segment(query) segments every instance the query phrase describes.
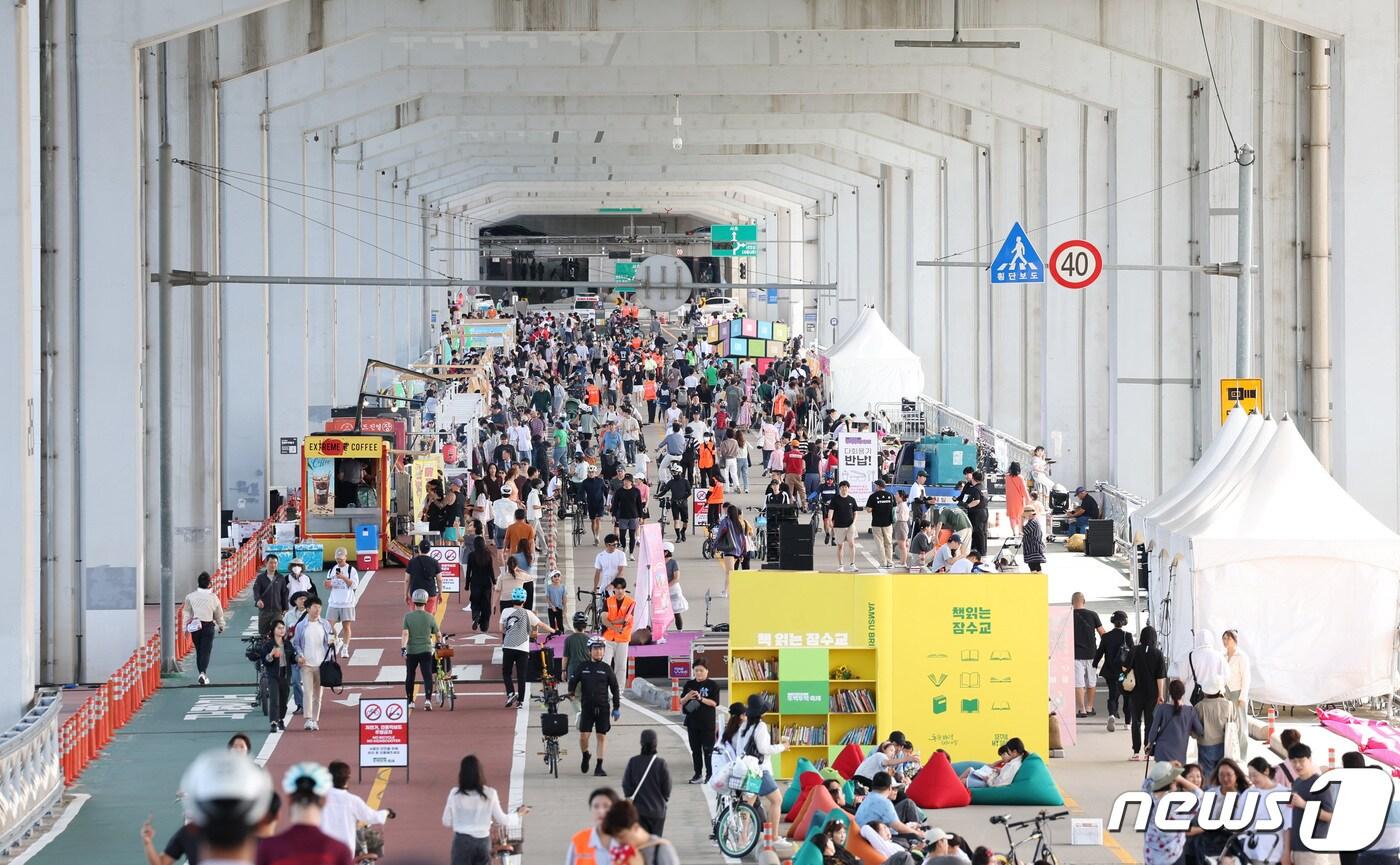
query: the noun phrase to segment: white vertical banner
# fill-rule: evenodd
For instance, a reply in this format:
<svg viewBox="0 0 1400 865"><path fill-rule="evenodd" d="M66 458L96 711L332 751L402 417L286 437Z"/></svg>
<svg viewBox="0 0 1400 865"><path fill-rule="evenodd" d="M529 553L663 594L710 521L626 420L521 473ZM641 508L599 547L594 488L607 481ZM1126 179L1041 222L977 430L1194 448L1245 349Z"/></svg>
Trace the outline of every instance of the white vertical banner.
<svg viewBox="0 0 1400 865"><path fill-rule="evenodd" d="M840 435L838 439L838 481L848 482L850 486L849 494L859 502L863 501L873 490L873 485L878 476L878 458L879 438L872 432L847 432Z"/></svg>

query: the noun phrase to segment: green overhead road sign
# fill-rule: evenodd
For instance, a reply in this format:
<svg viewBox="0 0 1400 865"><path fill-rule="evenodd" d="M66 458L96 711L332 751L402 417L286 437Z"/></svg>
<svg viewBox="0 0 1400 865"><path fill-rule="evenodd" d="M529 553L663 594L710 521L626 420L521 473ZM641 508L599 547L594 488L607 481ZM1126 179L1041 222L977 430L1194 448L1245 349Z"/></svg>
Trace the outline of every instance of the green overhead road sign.
<svg viewBox="0 0 1400 865"><path fill-rule="evenodd" d="M615 261L614 268L615 282L619 284L629 284L636 281L637 263L629 261Z"/></svg>
<svg viewBox="0 0 1400 865"><path fill-rule="evenodd" d="M747 225L711 225L711 255L717 257L749 257L756 256L758 251L758 228L756 224Z"/></svg>

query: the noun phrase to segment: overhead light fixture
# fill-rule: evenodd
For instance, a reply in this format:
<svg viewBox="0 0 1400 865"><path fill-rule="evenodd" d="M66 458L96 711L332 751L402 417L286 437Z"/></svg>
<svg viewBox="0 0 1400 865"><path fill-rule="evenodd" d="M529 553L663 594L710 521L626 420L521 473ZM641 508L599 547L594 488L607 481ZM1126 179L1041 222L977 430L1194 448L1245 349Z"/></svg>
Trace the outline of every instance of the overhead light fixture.
<svg viewBox="0 0 1400 865"><path fill-rule="evenodd" d="M672 122L674 132L674 136L671 143L673 150L678 152L682 150L684 145L683 139L681 134L683 122L679 108L679 94L675 94L675 110Z"/></svg>
<svg viewBox="0 0 1400 865"><path fill-rule="evenodd" d="M962 40L960 32L960 15L959 0L953 0L953 35L951 40L895 40L894 47L912 48L1020 48L1020 41L996 41Z"/></svg>

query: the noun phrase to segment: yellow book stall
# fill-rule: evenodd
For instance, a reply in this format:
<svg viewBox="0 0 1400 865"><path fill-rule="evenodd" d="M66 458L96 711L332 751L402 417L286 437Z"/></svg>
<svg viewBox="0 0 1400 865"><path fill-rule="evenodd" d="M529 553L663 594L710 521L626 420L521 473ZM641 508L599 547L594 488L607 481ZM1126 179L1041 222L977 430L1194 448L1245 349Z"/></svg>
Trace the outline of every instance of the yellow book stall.
<svg viewBox="0 0 1400 865"><path fill-rule="evenodd" d="M873 745L892 730L902 730L923 755L942 748L956 760L995 760L997 747L1011 737L1020 737L1031 752L1045 753L1048 736L1048 600L1045 574L993 573L958 575L736 571L731 578L729 700L744 701L759 693L771 709L767 719L775 733L791 743L775 760L778 777L789 778L797 758L828 766L847 744Z"/></svg>

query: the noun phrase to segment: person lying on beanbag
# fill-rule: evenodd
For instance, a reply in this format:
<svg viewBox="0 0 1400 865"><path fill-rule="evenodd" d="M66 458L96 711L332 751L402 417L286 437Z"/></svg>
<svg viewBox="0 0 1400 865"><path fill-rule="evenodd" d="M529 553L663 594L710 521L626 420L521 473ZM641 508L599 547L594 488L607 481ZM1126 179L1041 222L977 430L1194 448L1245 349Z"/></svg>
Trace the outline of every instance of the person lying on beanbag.
<svg viewBox="0 0 1400 865"><path fill-rule="evenodd" d="M966 787L970 789L985 787L1003 787L1011 784L1021 766L1025 751L1022 741L1017 737L1012 737L998 751L999 761L979 768L970 768L962 774L961 779Z"/></svg>

